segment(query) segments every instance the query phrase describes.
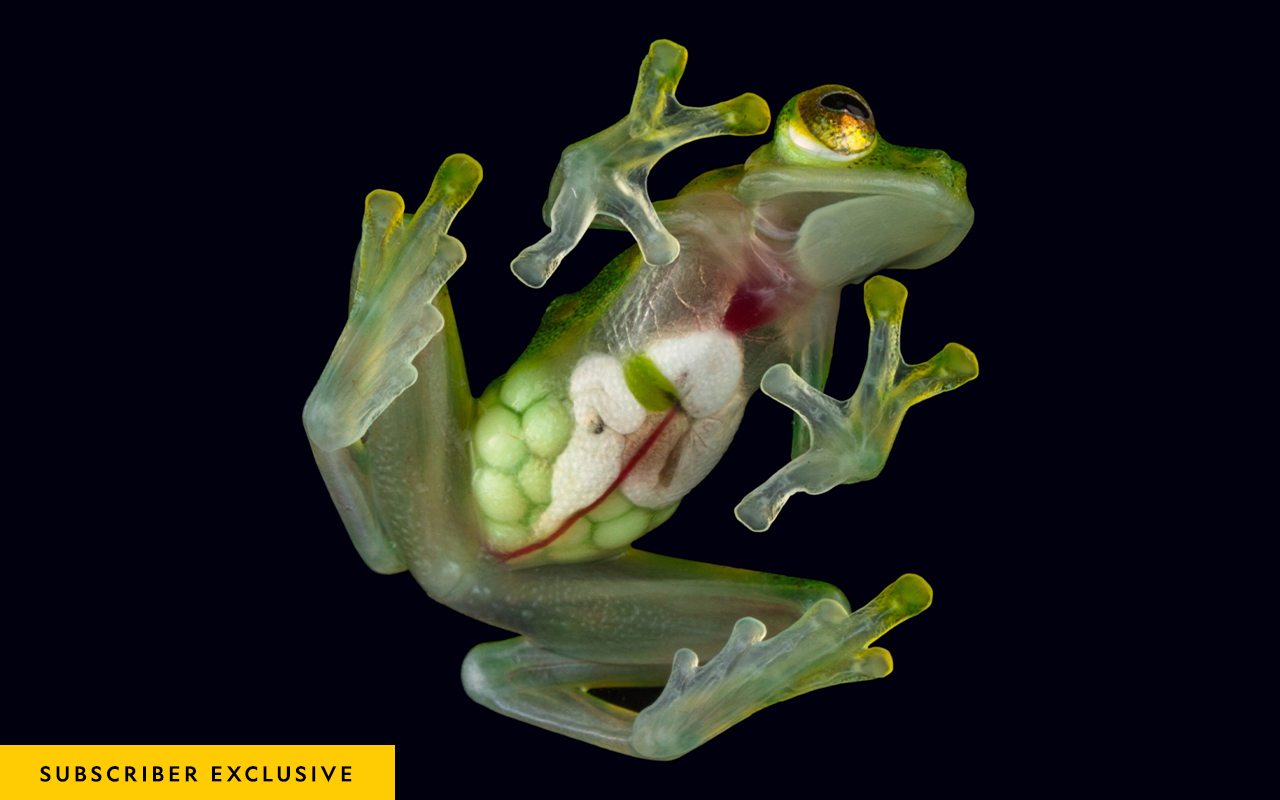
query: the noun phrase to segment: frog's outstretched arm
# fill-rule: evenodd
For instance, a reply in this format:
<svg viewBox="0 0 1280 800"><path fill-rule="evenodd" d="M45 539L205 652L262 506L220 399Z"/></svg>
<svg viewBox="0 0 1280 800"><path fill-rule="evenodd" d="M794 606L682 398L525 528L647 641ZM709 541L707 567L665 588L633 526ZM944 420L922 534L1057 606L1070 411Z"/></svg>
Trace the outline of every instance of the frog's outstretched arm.
<svg viewBox="0 0 1280 800"><path fill-rule="evenodd" d="M349 319L319 381L306 402L303 418L309 438L321 451L332 452L356 443L395 399L417 380L418 374L411 362L444 326L444 316L431 304L443 285L466 259L463 244L446 233L454 217L470 198L482 178L481 166L468 155L455 154L443 161L418 212L405 226L403 197L394 192L376 190L367 197L362 236L357 255L357 272Z"/></svg>
<svg viewBox="0 0 1280 800"><path fill-rule="evenodd" d="M758 96L750 93L706 108L685 107L676 101L674 93L687 61L687 49L667 40L654 41L642 65L630 113L617 124L564 150L554 175L543 215L552 232L524 251L511 263L512 272L525 284L536 289L543 286L565 255L574 248L598 214L616 219L633 234L647 263L658 266L668 265L679 256L679 243L663 226L647 194L647 175L661 156L690 141L717 135L753 135L766 131L771 120L767 104Z"/></svg>
<svg viewBox="0 0 1280 800"><path fill-rule="evenodd" d="M809 450L781 469L750 494L734 509L739 520L753 531L767 531L789 497L799 491L820 495L840 484L872 479L882 470L907 408L938 393L953 389L978 376L978 364L971 350L952 342L926 363L913 365L904 363L899 349L901 324L907 291L899 282L877 275L864 284L864 301L871 324L868 359L856 393L847 401L837 401L802 380L788 364L773 365L762 377L761 391L795 411L810 428L812 441Z"/></svg>

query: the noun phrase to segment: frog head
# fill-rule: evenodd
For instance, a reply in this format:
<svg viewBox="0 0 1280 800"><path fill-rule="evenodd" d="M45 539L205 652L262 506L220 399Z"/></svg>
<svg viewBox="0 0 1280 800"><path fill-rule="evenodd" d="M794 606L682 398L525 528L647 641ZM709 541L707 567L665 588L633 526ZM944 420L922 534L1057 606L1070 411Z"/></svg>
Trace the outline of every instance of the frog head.
<svg viewBox="0 0 1280 800"><path fill-rule="evenodd" d="M974 212L966 192L966 169L942 151L892 145L879 135L871 108L859 94L846 86L827 84L793 97L779 114L772 142L760 148L749 158L737 190L738 197L757 209L757 232L793 241L797 276L820 289L860 282L882 268L916 269L935 263L953 251L972 226Z"/></svg>

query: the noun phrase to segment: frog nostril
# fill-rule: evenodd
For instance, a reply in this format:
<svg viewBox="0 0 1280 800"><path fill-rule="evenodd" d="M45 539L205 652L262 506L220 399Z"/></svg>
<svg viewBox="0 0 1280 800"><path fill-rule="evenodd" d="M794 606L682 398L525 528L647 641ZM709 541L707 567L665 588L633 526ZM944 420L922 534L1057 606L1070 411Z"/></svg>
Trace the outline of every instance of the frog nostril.
<svg viewBox="0 0 1280 800"><path fill-rule="evenodd" d="M821 106L834 111L843 111L861 120L865 121L869 119L871 115L870 111L860 99L850 94L842 92L836 92L825 96L819 101Z"/></svg>

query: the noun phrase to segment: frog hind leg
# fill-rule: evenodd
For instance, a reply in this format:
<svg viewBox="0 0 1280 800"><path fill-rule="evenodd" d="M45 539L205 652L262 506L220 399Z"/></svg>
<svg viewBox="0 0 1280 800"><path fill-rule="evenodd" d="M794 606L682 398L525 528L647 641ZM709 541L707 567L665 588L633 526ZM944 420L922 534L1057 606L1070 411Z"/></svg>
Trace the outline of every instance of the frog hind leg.
<svg viewBox="0 0 1280 800"><path fill-rule="evenodd" d="M462 680L468 695L478 703L507 716L608 749L631 755L630 738L637 713L607 702L588 693L589 688L660 685L666 680L669 664L658 662L634 664L609 664L580 660L545 649L522 636L509 640L484 644L472 649L463 663Z"/></svg>
<svg viewBox="0 0 1280 800"><path fill-rule="evenodd" d="M351 308L343 333L304 409L303 421L318 466L353 543L368 566L381 574L410 570L433 597L457 584L474 558L476 525L469 499L470 462L465 442L474 408L446 284L466 256L460 242L446 234L451 221L476 188L481 176L479 164L466 155L453 155L440 166L427 197L415 215L403 214L403 200L395 193L378 191L369 195L352 284Z"/></svg>
<svg viewBox="0 0 1280 800"><path fill-rule="evenodd" d="M892 658L886 649L868 646L891 628L926 609L932 601L932 590L920 576L910 574L901 577L862 608L852 613L828 598L815 603L800 619L778 635L766 640L766 627L753 617L738 621L726 646L703 666L694 651L682 648L675 656L668 681L657 701L638 715L631 736L632 750L644 757L663 760L676 758L766 706L824 687L884 677L893 670Z"/></svg>
<svg viewBox="0 0 1280 800"><path fill-rule="evenodd" d="M375 420L419 377L413 361L444 327L445 319L432 301L467 256L461 242L446 233L456 215L469 199L481 180L481 165L465 154L454 154L442 163L418 212L406 218L404 201L398 193L378 190L367 195L348 320L324 370L305 405L302 419L310 439L321 451L330 452L347 447L361 439Z"/></svg>
<svg viewBox="0 0 1280 800"><path fill-rule="evenodd" d="M843 594L828 584L686 561L629 550L620 558L587 564L549 566L489 575L481 590L469 593L478 605L468 613L526 636L474 648L463 664L463 683L472 699L499 712L615 751L665 761L682 755L766 706L824 686L884 676L892 667L887 651L869 646L879 635L928 606L932 591L918 576L904 576L862 610L851 614ZM658 686L666 683L655 704L637 714L586 693L591 687ZM700 668L695 653L718 654ZM781 632L765 640L765 632Z"/></svg>

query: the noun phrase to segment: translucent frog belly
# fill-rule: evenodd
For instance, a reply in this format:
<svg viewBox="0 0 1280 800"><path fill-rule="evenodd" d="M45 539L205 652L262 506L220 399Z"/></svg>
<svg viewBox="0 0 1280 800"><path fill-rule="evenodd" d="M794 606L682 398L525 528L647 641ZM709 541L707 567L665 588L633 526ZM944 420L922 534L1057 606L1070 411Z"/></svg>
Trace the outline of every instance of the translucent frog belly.
<svg viewBox="0 0 1280 800"><path fill-rule="evenodd" d="M657 340L643 351L621 357L595 352L577 359L565 385L540 368L516 370L508 377L475 426L473 441L475 471L472 484L480 514L485 545L493 554L522 566L551 561L579 561L614 553L670 518L679 502L719 461L740 423L747 395L742 386L742 350L735 337L718 329Z"/></svg>

